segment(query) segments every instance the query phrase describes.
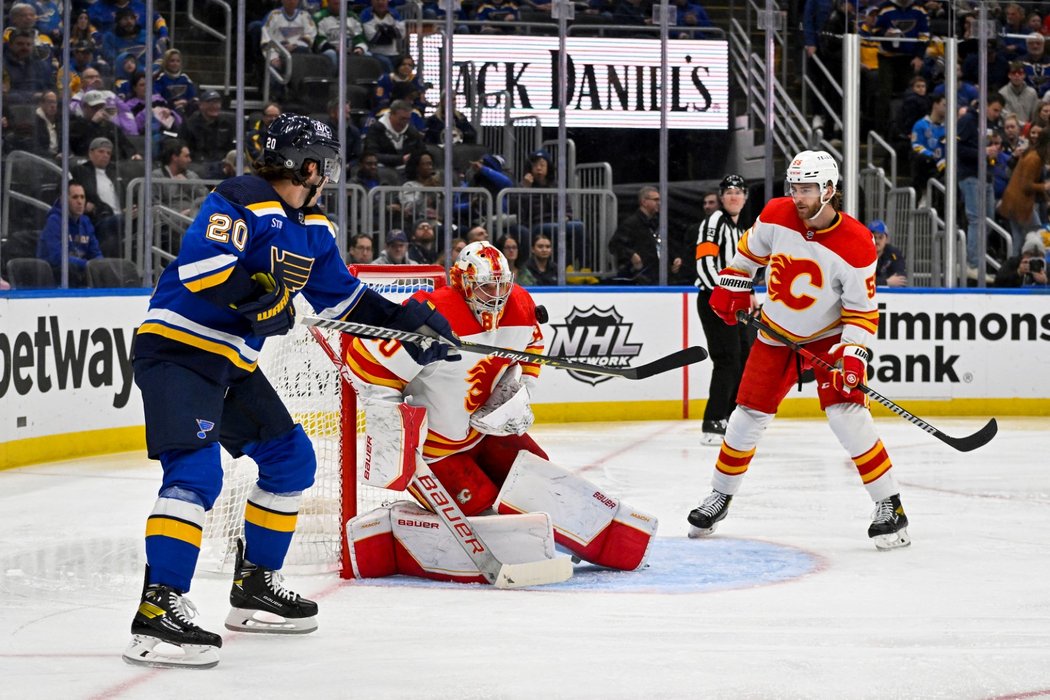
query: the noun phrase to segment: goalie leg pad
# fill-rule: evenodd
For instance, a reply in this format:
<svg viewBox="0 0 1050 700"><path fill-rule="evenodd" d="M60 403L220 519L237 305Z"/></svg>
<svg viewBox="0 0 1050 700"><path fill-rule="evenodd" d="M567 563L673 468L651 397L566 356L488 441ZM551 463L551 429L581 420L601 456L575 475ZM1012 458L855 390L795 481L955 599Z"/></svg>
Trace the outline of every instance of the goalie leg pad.
<svg viewBox="0 0 1050 700"><path fill-rule="evenodd" d="M485 578L458 544L456 538L444 525L438 516L409 501L400 501L379 508L350 520L347 525L347 538L353 574L357 578L371 578L401 574L442 581L465 583L487 583ZM521 564L556 558L554 535L549 517L545 512L508 516L481 516L469 518L470 525L485 542L500 561L506 564Z"/></svg>
<svg viewBox="0 0 1050 700"><path fill-rule="evenodd" d="M491 507L495 501L498 491L497 485L489 478L476 461L477 446L466 452L449 455L429 465L435 476L459 505L465 515L476 515ZM413 495L422 503L426 502L412 487Z"/></svg>
<svg viewBox="0 0 1050 700"><path fill-rule="evenodd" d="M499 494L497 508L499 513L549 513L553 523L556 541L584 560L602 566L624 570L634 570L644 566L658 523L657 518L636 509L606 494L591 482L531 453L523 451L518 456Z"/></svg>
<svg viewBox="0 0 1050 700"><path fill-rule="evenodd" d="M415 473L417 451L424 442L428 428L425 408L402 403L375 400L363 403L366 421L364 456L361 479L365 483L381 488L395 490L405 490Z"/></svg>

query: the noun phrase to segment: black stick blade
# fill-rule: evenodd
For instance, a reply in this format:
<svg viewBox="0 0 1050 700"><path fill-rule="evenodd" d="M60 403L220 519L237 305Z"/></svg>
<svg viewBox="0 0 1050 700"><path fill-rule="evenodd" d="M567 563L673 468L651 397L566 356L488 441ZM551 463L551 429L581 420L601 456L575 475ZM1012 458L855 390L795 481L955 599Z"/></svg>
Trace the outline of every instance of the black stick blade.
<svg viewBox="0 0 1050 700"><path fill-rule="evenodd" d="M708 353L705 348L698 346L691 346L668 355L659 359L636 368L629 368L624 370L624 376L633 379L642 379L702 361L708 357Z"/></svg>
<svg viewBox="0 0 1050 700"><path fill-rule="evenodd" d="M968 452L976 449L986 444L992 440L997 433L998 428L996 418L991 418L986 425L977 432L971 435L959 438L955 438L942 434L938 436L944 442L961 452Z"/></svg>

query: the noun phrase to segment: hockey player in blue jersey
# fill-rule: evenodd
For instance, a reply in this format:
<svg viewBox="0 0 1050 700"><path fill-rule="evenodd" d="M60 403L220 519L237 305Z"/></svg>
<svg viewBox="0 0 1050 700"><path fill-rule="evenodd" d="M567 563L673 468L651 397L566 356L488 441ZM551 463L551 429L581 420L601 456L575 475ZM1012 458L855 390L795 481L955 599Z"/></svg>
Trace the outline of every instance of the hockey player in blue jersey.
<svg viewBox="0 0 1050 700"><path fill-rule="evenodd" d="M284 587L279 572L293 534L302 492L313 483L316 461L311 441L289 413L257 364L265 337L287 333L294 323L293 297L301 292L318 315L440 336L458 343L447 321L433 307L413 301L403 306L384 299L350 274L340 258L332 224L316 205L324 184L339 179L340 145L326 124L287 112L273 121L266 134L263 155L254 165L258 174L228 179L210 193L185 235L178 257L161 275L134 343L134 375L143 397L148 453L163 467L163 482L146 528L146 575L141 601L131 626L133 638L123 656L128 663L176 667L211 667L218 663L222 639L192 622L196 610L186 598L197 561L205 516L221 490L220 444L234 456L249 455L258 465L259 477L245 508L245 542L239 542L227 629L269 633L307 633L316 629L317 605ZM444 342L412 349L418 363L459 359L456 349ZM181 647L180 654L167 654L161 642Z"/></svg>

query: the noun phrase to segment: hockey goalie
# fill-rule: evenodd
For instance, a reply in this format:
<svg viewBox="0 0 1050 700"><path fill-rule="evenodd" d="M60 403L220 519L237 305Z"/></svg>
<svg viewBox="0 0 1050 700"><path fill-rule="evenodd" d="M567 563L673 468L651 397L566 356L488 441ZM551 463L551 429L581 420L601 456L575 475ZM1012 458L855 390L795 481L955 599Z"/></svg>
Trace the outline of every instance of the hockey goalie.
<svg viewBox="0 0 1050 700"><path fill-rule="evenodd" d="M534 421L529 395L541 368L538 364L482 355L421 367L411 358L417 347L395 341L354 338L345 356L367 420L361 481L381 488L412 491L418 460L422 459L470 520L473 528L503 562L514 563L553 558L556 542L577 558L604 567L631 571L643 567L658 524L656 518L628 505L579 476L553 463L527 432ZM536 354L544 347L535 304L527 291L513 282L509 265L501 252L487 241L466 245L450 272L451 286L416 293L412 298L440 309L460 339ZM481 582L485 580L436 514L410 501L401 501L353 518L346 526L352 566L357 578L405 574L446 581ZM427 503L421 494L413 493L419 503Z"/></svg>

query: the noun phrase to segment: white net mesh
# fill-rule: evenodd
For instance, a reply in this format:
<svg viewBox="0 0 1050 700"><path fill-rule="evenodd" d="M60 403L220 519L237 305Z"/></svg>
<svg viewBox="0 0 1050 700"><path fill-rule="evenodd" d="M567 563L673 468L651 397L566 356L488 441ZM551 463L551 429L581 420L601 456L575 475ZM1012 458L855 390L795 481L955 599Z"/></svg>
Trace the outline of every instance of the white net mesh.
<svg viewBox="0 0 1050 700"><path fill-rule="evenodd" d="M343 444L348 446L347 464L353 459L348 450L359 438L363 440L363 413L356 411L356 403L351 396L348 410L342 407L342 385L337 369L307 328L298 324L286 335L267 340L260 358L260 367L281 397L295 421L301 423L314 445L318 466L314 485L304 492L295 533L285 563L285 569L303 573L313 571L332 571L340 568L342 552L341 530L343 518L341 504L344 488ZM224 483L221 494L206 519L198 568L205 571L232 572L236 538L243 536L245 502L257 476L256 466L250 458L233 459L223 450ZM364 266L355 269L359 278L386 298L400 302L419 289L431 289L445 284L445 270L436 266ZM355 501L348 504L346 517L372 509L384 502L405 498L404 494L357 484ZM332 348L341 356L339 333L322 331ZM311 314L312 310L300 296L296 298L298 314Z"/></svg>

